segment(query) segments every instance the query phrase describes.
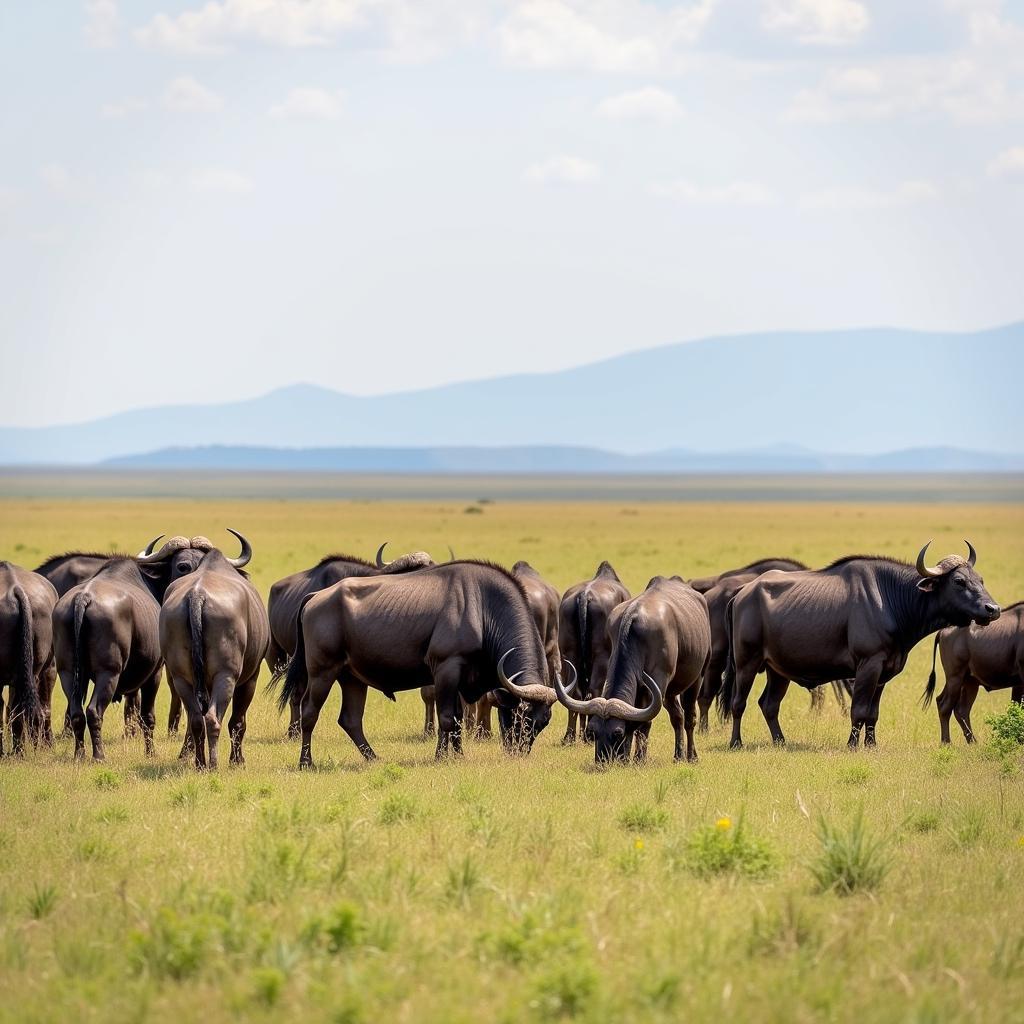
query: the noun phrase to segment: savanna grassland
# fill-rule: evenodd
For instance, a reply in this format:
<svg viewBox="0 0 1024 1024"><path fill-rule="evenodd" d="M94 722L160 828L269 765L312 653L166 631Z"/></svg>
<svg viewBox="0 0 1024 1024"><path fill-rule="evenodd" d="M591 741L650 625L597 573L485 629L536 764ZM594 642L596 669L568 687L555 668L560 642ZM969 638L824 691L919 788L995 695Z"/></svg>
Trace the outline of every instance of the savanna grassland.
<svg viewBox="0 0 1024 1024"><path fill-rule="evenodd" d="M168 691L160 693L157 757L146 760L140 739L123 740L119 706L106 716L107 763L74 765L69 740L0 764L0 1020L202 1021L307 1019L336 1021L623 1020L881 1021L1024 1020L1024 800L1021 756L993 752L984 718L1006 707L1008 693L981 694L973 716L981 744L940 749L935 711L916 705L930 667L931 639L919 645L883 700L877 751L846 752L847 725L830 695L820 715L794 687L782 708L789 749L774 750L754 701L747 712L744 751L730 752L722 725L698 740L699 764L673 765L668 717L655 722L648 765L596 771L588 747L560 747L565 718L560 708L528 758L508 758L496 740L468 743L465 759L435 765L417 693L368 699L367 733L382 759L367 766L335 723L337 700L332 696L313 739L318 771L297 772L298 750L268 697L259 694L250 713L245 769L198 775L176 761L180 741L164 737ZM1018 504L655 503L252 501L233 499L0 500L0 555L29 568L64 548L137 550L158 533L205 534L235 553L224 526L239 528L254 542L253 578L265 596L272 581L337 549L368 557L386 539L391 554L414 548L510 563L524 557L561 589L609 558L634 593L655 573L706 574L762 556L789 555L815 565L855 551L910 558L932 536L934 561L972 539L987 586L1003 605L1024 597L1024 517ZM858 814L870 855L843 871ZM864 886L848 896L821 886L845 879ZM821 832L839 831L825 866Z"/></svg>

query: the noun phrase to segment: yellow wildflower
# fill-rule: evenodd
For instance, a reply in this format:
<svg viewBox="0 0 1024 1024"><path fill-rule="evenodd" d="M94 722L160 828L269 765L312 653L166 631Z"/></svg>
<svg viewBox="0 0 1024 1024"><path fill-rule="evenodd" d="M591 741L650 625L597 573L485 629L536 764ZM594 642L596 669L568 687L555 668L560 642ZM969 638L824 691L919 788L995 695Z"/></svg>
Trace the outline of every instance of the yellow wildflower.
<svg viewBox="0 0 1024 1024"><path fill-rule="evenodd" d="M716 827L718 830L725 831L731 828L732 823L730 818L726 816L719 818L716 822Z"/></svg>
<svg viewBox="0 0 1024 1024"><path fill-rule="evenodd" d="M634 844L635 850L640 851L644 849L644 843L642 839L636 838Z"/></svg>

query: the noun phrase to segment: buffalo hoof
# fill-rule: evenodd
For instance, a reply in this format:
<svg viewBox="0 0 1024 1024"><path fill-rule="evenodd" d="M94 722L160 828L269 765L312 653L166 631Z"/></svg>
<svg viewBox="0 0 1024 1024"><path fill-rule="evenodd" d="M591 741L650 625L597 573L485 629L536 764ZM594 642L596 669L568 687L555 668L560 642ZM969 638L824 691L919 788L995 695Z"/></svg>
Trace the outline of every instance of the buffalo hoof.
<svg viewBox="0 0 1024 1024"><path fill-rule="evenodd" d="M570 746L575 745L576 741L576 735L567 733L561 740L561 746Z"/></svg>
<svg viewBox="0 0 1024 1024"><path fill-rule="evenodd" d="M781 735L773 738L773 745L776 747L786 747L786 742L785 737Z"/></svg>
<svg viewBox="0 0 1024 1024"><path fill-rule="evenodd" d="M734 750L738 750L743 748L743 741L740 739L734 739L730 741L729 748Z"/></svg>

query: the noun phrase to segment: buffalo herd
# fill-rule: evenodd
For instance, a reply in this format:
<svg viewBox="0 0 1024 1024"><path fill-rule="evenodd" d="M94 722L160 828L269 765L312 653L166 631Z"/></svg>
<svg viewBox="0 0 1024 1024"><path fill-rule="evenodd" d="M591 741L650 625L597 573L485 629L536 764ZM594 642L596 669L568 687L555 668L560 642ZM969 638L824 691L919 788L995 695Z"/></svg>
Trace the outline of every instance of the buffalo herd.
<svg viewBox="0 0 1024 1024"><path fill-rule="evenodd" d="M875 745L881 695L919 641L935 633L932 673L923 696L926 704L935 692L935 655L940 655L947 682L937 699L942 743L948 743L951 713L971 743L970 711L979 690L1011 689L1014 700L1024 700L1024 601L1001 610L983 585L975 550L928 565L926 544L913 564L885 557L846 556L816 571L790 559L765 559L708 577L656 576L633 597L608 561L562 595L524 560L509 570L490 562L454 558L439 564L422 551L385 561L383 544L372 561L336 554L273 584L266 607L244 569L254 554L248 539L231 529L242 551L230 558L205 537L156 538L137 554L73 552L51 558L32 572L0 561L0 722L5 685L12 751L21 754L29 742L51 744L51 695L58 676L69 707L64 728L74 736L76 758L84 758L86 726L94 759L103 760L103 717L111 702L124 702L126 730L141 729L147 754L154 753L155 701L163 674L173 696L168 731L176 733L182 709L188 721L182 754L200 768L217 768L219 738L226 714L231 764L242 764L246 717L265 660L282 710L290 709L288 734L300 739L299 767L313 766L312 739L323 705L337 683L341 692L340 726L367 760L376 756L362 725L369 688L395 701L398 692L420 690L425 709L424 736L436 737L436 757L462 754L463 733L489 734L492 711L508 752L527 754L560 702L569 714L562 743L591 742L598 763L645 759L652 722L664 707L674 728L674 758L696 760L695 731L706 731L712 702L731 725L731 747L742 747L742 720L756 675L767 676L758 703L775 744L785 744L778 711L792 682L817 694L830 683L842 705L850 695L850 748Z"/></svg>

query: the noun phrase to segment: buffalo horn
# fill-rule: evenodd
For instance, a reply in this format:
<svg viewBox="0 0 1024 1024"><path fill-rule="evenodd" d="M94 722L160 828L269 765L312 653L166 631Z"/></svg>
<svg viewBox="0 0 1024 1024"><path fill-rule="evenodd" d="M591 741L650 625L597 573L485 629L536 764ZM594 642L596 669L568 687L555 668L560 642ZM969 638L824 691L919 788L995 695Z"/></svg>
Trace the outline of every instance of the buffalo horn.
<svg viewBox="0 0 1024 1024"><path fill-rule="evenodd" d="M970 541L965 539L965 543L967 546L969 553L967 561L969 566L973 567L976 565L977 557L976 551Z"/></svg>
<svg viewBox="0 0 1024 1024"><path fill-rule="evenodd" d="M161 562L172 556L177 552L190 546L189 539L179 535L168 539L156 553L141 553L135 560L140 564L153 564Z"/></svg>
<svg viewBox="0 0 1024 1024"><path fill-rule="evenodd" d="M150 542L143 551L142 551L135 557L142 558L152 554L153 550L158 542L162 539L164 535L159 535Z"/></svg>
<svg viewBox="0 0 1024 1024"><path fill-rule="evenodd" d="M227 558L228 563L239 570L250 562L253 553L252 546L244 536L238 532L230 528L226 528L229 533L236 537L241 545L241 551L239 556L235 558Z"/></svg>
<svg viewBox="0 0 1024 1024"><path fill-rule="evenodd" d="M378 569L384 569L389 563L383 562L383 554L388 542L386 541L378 548L375 558L376 565Z"/></svg>
<svg viewBox="0 0 1024 1024"><path fill-rule="evenodd" d="M524 673L522 671L516 673L509 679L504 670L504 662L516 648L512 648L501 657L497 666L497 673L500 685L522 701L540 702L550 705L554 703L557 698L555 692L549 687L540 683L517 685L514 680Z"/></svg>
<svg viewBox="0 0 1024 1024"><path fill-rule="evenodd" d="M930 568L926 565L925 558L926 552L931 542L930 540L921 550L917 558L916 567L919 575L925 578L937 578L943 575L942 571L937 568Z"/></svg>

